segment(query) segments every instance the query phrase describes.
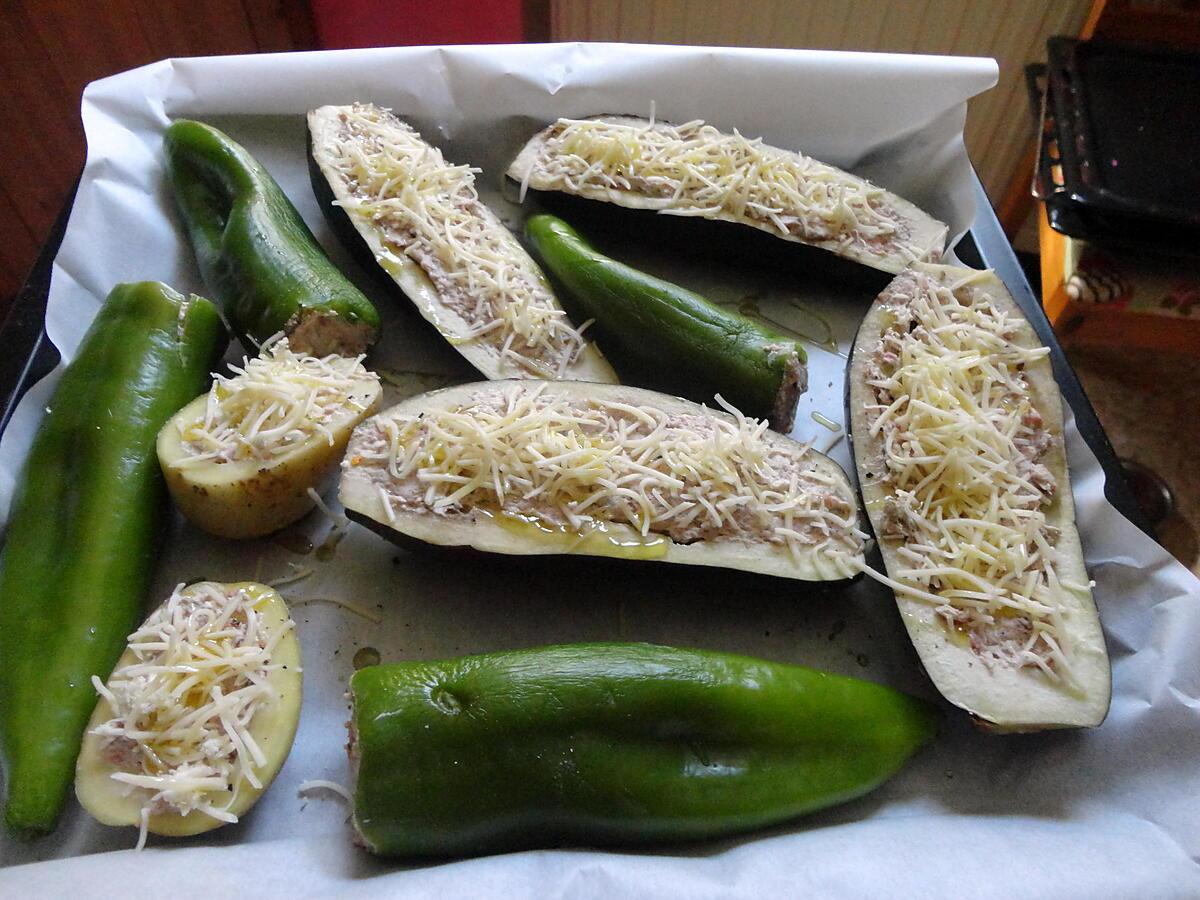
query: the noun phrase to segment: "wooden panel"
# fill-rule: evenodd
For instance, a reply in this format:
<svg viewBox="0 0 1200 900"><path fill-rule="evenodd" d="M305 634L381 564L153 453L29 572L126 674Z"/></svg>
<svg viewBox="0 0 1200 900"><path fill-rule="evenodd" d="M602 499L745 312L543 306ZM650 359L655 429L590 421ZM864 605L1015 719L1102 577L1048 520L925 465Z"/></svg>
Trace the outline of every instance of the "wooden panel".
<svg viewBox="0 0 1200 900"><path fill-rule="evenodd" d="M316 48L312 17L307 3L284 0L241 0L258 51L269 52Z"/></svg>
<svg viewBox="0 0 1200 900"><path fill-rule="evenodd" d="M691 0L551 0L551 29L554 40L616 40L667 43L861 50L991 56L1000 62L1000 81L994 89L971 102L966 131L967 148L991 197L999 201L1016 164L1021 160L1033 132L1023 86L1023 65L1044 58L1046 38L1052 34L1076 34L1090 7L1090 0L1064 0L1052 4L1041 0Z"/></svg>
<svg viewBox="0 0 1200 900"><path fill-rule="evenodd" d="M167 57L307 49L314 47L308 4L291 0L192 0L186 4L156 0L113 0L84 4L74 0L6 0L0 6L0 81L6 88L0 112L0 222L0 320L6 312L84 161L85 149L79 110L81 92L89 81Z"/></svg>
<svg viewBox="0 0 1200 900"><path fill-rule="evenodd" d="M38 244L33 230L17 216L18 208L8 195L4 185L0 183L0 286L11 286L0 300L0 319L6 314L10 297L18 291L38 252Z"/></svg>

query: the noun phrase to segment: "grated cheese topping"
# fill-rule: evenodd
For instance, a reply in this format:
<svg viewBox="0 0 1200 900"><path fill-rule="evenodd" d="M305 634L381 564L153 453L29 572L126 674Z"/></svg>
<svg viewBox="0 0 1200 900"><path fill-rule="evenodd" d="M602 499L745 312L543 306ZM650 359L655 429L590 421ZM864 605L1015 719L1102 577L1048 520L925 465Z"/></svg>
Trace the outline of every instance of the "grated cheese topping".
<svg viewBox="0 0 1200 900"><path fill-rule="evenodd" d="M247 460L271 462L319 435L333 445L336 438L329 425L337 414L345 409L360 413L368 409L356 396L379 379L362 365L363 356L351 358L331 355L320 358L292 352L286 337L276 337L264 344L259 357L244 359L243 367L231 366L233 377L215 374L202 418L179 424L183 455L170 465L182 469L206 463L224 463Z"/></svg>
<svg viewBox="0 0 1200 900"><path fill-rule="evenodd" d="M346 787L337 782L324 779L311 779L301 783L297 788L297 795L303 798L314 792L329 792L353 807L353 795Z"/></svg>
<svg viewBox="0 0 1200 900"><path fill-rule="evenodd" d="M102 756L118 768L110 777L143 797L141 847L149 816L170 812L185 816L197 810L224 822L238 821L231 809L246 783L257 790L263 786L258 772L268 761L250 731L255 715L280 699L268 676L280 666L271 662L275 647L295 625L290 619L280 628L270 628L261 615L269 599L206 581L185 589L182 584L127 640L136 660L115 670L106 685L93 675L92 684L113 710L111 718L91 731L102 739Z"/></svg>
<svg viewBox="0 0 1200 900"><path fill-rule="evenodd" d="M290 607L294 608L303 605L315 603L329 604L343 608L356 615L375 624L379 624L383 621L383 617L363 605L355 602L334 597L305 597L307 598L289 600Z"/></svg>
<svg viewBox="0 0 1200 900"><path fill-rule="evenodd" d="M497 353L502 363L523 377L562 378L584 349L583 327L576 329L567 318L538 267L496 215L481 202L474 184L478 168L447 163L440 150L426 143L417 132L386 109L363 103L339 109L339 137L327 148L329 160L353 198L341 206L371 221L380 231L386 250L415 262L433 282L443 305L457 313L470 327L465 334L446 335L453 343L480 342Z"/></svg>
<svg viewBox="0 0 1200 900"><path fill-rule="evenodd" d="M761 138L748 139L736 130L730 135L698 119L678 126L648 121L614 122L601 119L560 119L549 128L522 185L523 191L535 176L540 187L579 194L594 190L631 192L657 200L656 209L672 215L710 217L725 215L754 222L781 237L793 237L837 251L852 248L878 256L899 254L909 262L927 253L910 240L910 227L901 214L889 205L887 192L863 179L803 155L764 144Z"/></svg>
<svg viewBox="0 0 1200 900"><path fill-rule="evenodd" d="M864 535L857 527L856 505L847 483L826 470L805 447L799 453L767 437L767 422L747 418L718 398L730 416L681 414L610 400L547 394L544 385L512 385L482 390L452 408L380 415L360 426L344 464L345 468L374 467L375 485L390 518L402 509L453 515L480 509L501 512L562 532L585 535L610 523L627 525L643 538L664 535L679 543L722 538L770 544L798 558L802 550L823 553L851 574L852 558L861 553Z"/></svg>
<svg viewBox="0 0 1200 900"><path fill-rule="evenodd" d="M890 289L893 295L886 307L892 319L869 361L868 382L877 401L869 407L871 436L882 441L881 455L869 463L868 477L878 478L887 489L879 538L893 544L902 566L893 580L871 573L905 595L931 603L949 630L963 637L986 664L1037 668L1053 681L1073 685L1070 639L1062 599L1064 590L1087 592L1087 586L1070 584L1058 576L1057 529L1047 522L1046 510L1059 486L1040 458L1056 443L1032 402L1026 367L1049 354L1047 347L1023 348L1013 341L1023 323L971 285L983 272L948 284L923 272L911 271Z"/></svg>
<svg viewBox="0 0 1200 900"><path fill-rule="evenodd" d="M312 576L316 570L310 566L301 566L294 563L287 563L292 572L264 582L269 586L275 588L292 584L299 581L304 580Z"/></svg>

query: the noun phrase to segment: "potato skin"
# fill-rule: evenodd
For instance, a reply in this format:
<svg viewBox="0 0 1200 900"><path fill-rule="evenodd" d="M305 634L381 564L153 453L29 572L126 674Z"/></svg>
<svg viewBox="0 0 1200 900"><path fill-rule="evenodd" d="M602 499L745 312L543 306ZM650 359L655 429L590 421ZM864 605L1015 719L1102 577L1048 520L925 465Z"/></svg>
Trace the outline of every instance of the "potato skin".
<svg viewBox="0 0 1200 900"><path fill-rule="evenodd" d="M187 519L199 528L216 536L237 539L261 537L293 523L308 513L315 504L307 490L317 486L335 471L344 453L354 426L378 410L382 393L376 383L370 391L357 394L358 399L368 401L366 409L359 413L339 413L332 424L333 445L321 436L316 436L268 465L244 462L203 464L188 468L177 468L170 464L184 455L179 426L200 418L206 402L205 394L190 403L164 426L157 438L158 458L172 499Z"/></svg>

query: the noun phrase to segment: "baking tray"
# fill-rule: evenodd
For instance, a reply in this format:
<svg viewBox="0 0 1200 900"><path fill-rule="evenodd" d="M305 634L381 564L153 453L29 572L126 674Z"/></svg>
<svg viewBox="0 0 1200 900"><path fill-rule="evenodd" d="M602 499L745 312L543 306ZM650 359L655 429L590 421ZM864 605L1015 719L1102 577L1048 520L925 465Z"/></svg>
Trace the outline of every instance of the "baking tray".
<svg viewBox="0 0 1200 900"><path fill-rule="evenodd" d="M1174 700L1193 695L1200 668L1186 648L1200 641L1200 622L1187 619L1200 584L1107 501L1120 481L1105 443L1056 347L1060 378L1090 442L1070 416L1065 430L1079 517L1114 658L1113 716L1103 729L995 739L977 734L963 715L946 714L942 737L914 764L867 798L750 837L633 852L556 849L404 868L372 859L349 845L344 806L326 797L298 798L300 784L315 777L347 783L344 689L360 650L369 645L385 659L425 659L570 641L637 640L731 651L853 675L931 698L889 591L865 577L837 591L682 567L563 560L552 570L519 558L445 562L392 546L365 529L350 528L334 554L303 556L280 542L218 542L177 521L148 596L195 577L286 578L294 564L311 567L311 578L283 586L305 648L304 710L293 751L274 785L244 822L193 841L155 841L134 857L132 829L104 829L72 805L53 839L19 847L0 839L0 894L70 896L111 884L128 900L171 884L175 894L203 898L243 894L251 871L255 893L446 896L777 896L844 893L958 895L964 871L996 898L1026 893L1031 870L1048 896L1111 893L1114 883L1174 897L1167 885L1200 887L1200 869L1182 862L1200 853L1194 806L1185 799L1200 792L1193 709ZM103 293L115 282L155 277L182 289L201 290L161 174L161 128L170 117L200 117L230 132L274 173L332 256L366 290L367 278L325 227L305 172L303 113L310 106L362 97L403 110L452 158L480 165L487 199L514 228L527 213L502 192L498 176L527 136L555 116L656 107L662 119L703 117L806 150L897 189L952 224L964 262L996 268L1047 343L1054 340L971 171L961 140L966 98L994 84L995 64L985 60L812 52L585 44L484 48L415 48L166 61L90 85L82 103L90 157L54 269L47 328L68 358ZM818 277L836 258L813 250L796 269L733 266L698 240L692 257L663 253L629 227L630 261L731 304L754 298L766 313L793 299L837 329L838 351L814 343L796 432L847 462L846 445L809 413L841 419L846 343L885 275L869 290ZM400 321L408 304L380 302L387 337L372 357L379 370L418 370L416 354L449 347ZM29 389L3 437L9 463L29 436L48 383ZM325 544L330 522L316 513L300 525L313 544ZM374 621L325 601L351 597ZM981 845L1008 852L979 855ZM127 879L130 865L147 877Z"/></svg>
<svg viewBox="0 0 1200 900"><path fill-rule="evenodd" d="M1043 148L1053 152L1038 159L1046 189L1044 196L1052 212L1051 225L1072 236L1195 256L1200 249L1200 127L1200 54L1176 52L1134 45L1057 37L1049 39L1043 107Z"/></svg>

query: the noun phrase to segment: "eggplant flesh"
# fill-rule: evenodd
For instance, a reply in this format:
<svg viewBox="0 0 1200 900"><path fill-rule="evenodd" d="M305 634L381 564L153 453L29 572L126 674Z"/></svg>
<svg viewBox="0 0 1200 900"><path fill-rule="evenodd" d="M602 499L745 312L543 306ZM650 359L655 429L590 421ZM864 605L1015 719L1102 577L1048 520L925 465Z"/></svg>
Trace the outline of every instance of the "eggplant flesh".
<svg viewBox="0 0 1200 900"><path fill-rule="evenodd" d="M377 218L359 209L353 190L334 164L334 147L349 139L345 134L345 117L361 105L324 106L307 113L310 179L319 203L333 229L359 263L369 269L380 268L421 314L462 356L487 378L549 377L547 372L524 368L503 355L497 343L472 335L479 327L464 317L463 308L449 302L447 273L426 271L429 262L421 263L402 246ZM471 204L476 225L492 235L496 244L505 246L515 264L541 284L551 305L562 311L539 268L491 209L476 200ZM618 377L594 343L584 339L570 363L556 376L568 379L615 383ZM375 110L408 138L421 139L404 124L383 110ZM397 184L393 190L402 191L406 184Z"/></svg>
<svg viewBox="0 0 1200 900"><path fill-rule="evenodd" d="M1063 437L1062 401L1047 355L1024 364L1027 398L1050 440L1044 455L1036 459L1052 475L1056 488L1042 507L1046 523L1056 535L1054 568L1060 583L1075 584L1075 590L1060 587L1052 592L1069 642L1071 679L1049 675L1035 666L997 662L987 641L1004 640L1005 619L997 613L997 631L984 631L985 638L949 625L931 600L896 591L900 616L931 680L947 700L970 713L982 729L1004 733L1099 725L1106 716L1110 701L1111 676L1103 632L1091 592L1075 518ZM896 310L929 284L951 287L960 303L989 301L993 309L1005 313L1011 326L1008 345L1035 351L1042 344L999 279L993 273L943 265L917 264L893 280L872 305L857 334L848 365L847 421L859 490L889 576L897 581L913 584L899 573L916 567L907 545L921 540L886 521L889 503L897 498L887 465L884 429L873 436L870 430L879 415L879 398L869 381L880 376L870 371L886 331L896 328Z"/></svg>
<svg viewBox="0 0 1200 900"><path fill-rule="evenodd" d="M748 500L739 527L729 515L728 526L673 533L656 518L654 528L642 530L639 522L598 503L573 526L553 512L566 506L565 495L544 484L543 507L524 502L529 483L522 484L510 467L499 466L483 490L473 491L445 507L431 501L425 487L444 474L421 466L397 479L411 442L421 440L422 428L442 428L440 415L469 416L481 409L516 408L532 395L568 417L618 410L632 421L658 416L662 434L677 435L674 422L707 436L738 421L732 416L677 397L633 387L576 382L539 383L511 380L462 385L413 397L365 421L354 431L343 467L339 497L349 517L402 544L411 539L434 545L469 548L490 553L533 556L567 554L635 559L732 569L806 581L841 581L859 575L864 561L854 492L843 470L830 459L749 419L744 427L756 431L760 457L787 481L793 471L800 491L794 494L795 523L776 522L758 505ZM621 454L591 425L560 435L574 451L602 464L608 453ZM824 532L811 531L796 540L774 538L773 525L793 524L798 530L831 510ZM428 461L456 445L453 438L441 445L421 444L419 460ZM698 490L713 504L722 498L707 481L690 483L679 490ZM502 481L506 501L490 485ZM516 450L530 460L542 451Z"/></svg>
<svg viewBox="0 0 1200 900"><path fill-rule="evenodd" d="M859 177L795 153L763 145L762 151L795 158L800 181L807 166L815 166L850 185L873 193L878 209L885 210L900 239L880 242L858 227L845 234L830 234L824 229L811 230L799 225L790 225L782 232L780 222L793 215L799 223L801 212L781 207L776 217L750 216L743 210L728 208L724 202L716 206L691 204L673 194L640 189L624 179L631 186L573 185L547 171L544 163L557 129L565 121L587 121L629 127L641 132L672 127L667 123L655 123L639 117L604 115L575 120L560 120L533 136L512 161L506 175L523 186L521 190L556 191L636 210L643 210L727 222L751 227L781 239L823 249L855 262L895 275L912 262L940 259L945 247L948 227L903 197L881 189ZM629 149L623 145L619 152L626 153ZM625 175L632 177L634 173L625 169Z"/></svg>

